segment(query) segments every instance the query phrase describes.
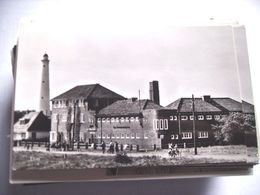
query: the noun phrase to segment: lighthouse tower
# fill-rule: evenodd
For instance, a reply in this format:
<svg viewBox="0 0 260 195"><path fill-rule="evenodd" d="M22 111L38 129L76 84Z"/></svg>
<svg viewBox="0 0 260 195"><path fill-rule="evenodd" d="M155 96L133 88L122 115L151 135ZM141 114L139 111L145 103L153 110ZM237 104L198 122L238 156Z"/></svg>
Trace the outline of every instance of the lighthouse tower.
<svg viewBox="0 0 260 195"><path fill-rule="evenodd" d="M50 116L50 106L49 101L50 103L49 86L49 61L48 56L46 53L43 55L42 64L42 75L41 82L40 99L40 105L39 109L41 112L42 110L45 115Z"/></svg>

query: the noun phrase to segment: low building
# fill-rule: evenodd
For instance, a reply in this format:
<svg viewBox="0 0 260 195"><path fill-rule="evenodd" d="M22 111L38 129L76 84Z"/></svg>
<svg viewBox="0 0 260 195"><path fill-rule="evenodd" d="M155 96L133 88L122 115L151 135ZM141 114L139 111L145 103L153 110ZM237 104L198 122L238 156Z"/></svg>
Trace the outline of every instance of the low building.
<svg viewBox="0 0 260 195"><path fill-rule="evenodd" d="M111 142L116 142L120 144L125 144L132 145L135 147L139 147L139 149L152 149L155 147L161 148L161 139L158 135L157 131L153 127L153 121L157 118L156 111L164 108L150 100L137 100L137 98L131 98L126 100L120 100L104 108L98 113L97 118L97 129L96 136L98 140L103 141L107 143Z"/></svg>
<svg viewBox="0 0 260 195"><path fill-rule="evenodd" d="M92 84L90 85L85 85L77 86L56 97L52 99L52 117L50 137L50 143L54 143L58 141L62 141L69 142L74 141L91 142L95 142L96 122L96 114L103 108L113 103L118 100L122 100L126 98L104 87L99 84Z"/></svg>
<svg viewBox="0 0 260 195"><path fill-rule="evenodd" d="M51 120L41 111L42 112L30 112L25 115L21 118L14 124L13 139L15 141L26 140L30 140L34 141L41 140L48 141L51 124Z"/></svg>

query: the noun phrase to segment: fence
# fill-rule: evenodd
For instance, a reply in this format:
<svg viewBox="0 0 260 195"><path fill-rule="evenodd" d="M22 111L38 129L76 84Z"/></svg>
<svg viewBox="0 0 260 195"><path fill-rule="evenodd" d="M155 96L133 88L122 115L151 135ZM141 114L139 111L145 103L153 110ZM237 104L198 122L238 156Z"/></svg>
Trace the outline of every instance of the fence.
<svg viewBox="0 0 260 195"><path fill-rule="evenodd" d="M103 150L107 152L112 152L110 153L121 151L127 151L129 152L134 151L138 152L159 150L161 147L157 146L156 144L143 146L131 144L119 144L113 143L113 147L112 147L108 144L107 143L104 149L101 144L92 143L92 144L82 142L78 142L73 144L54 144L50 145L50 143L45 141L36 141L22 140L20 141L14 141L13 144L14 147L23 147L29 150L30 149L40 149L38 148L44 149L44 148L48 151L52 150L61 151L74 151L99 150Z"/></svg>

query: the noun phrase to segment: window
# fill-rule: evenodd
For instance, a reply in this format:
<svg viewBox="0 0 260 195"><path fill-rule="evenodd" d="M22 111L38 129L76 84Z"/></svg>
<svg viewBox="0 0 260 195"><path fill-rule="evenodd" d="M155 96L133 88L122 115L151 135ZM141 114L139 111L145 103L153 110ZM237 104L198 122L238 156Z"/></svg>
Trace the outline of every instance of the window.
<svg viewBox="0 0 260 195"><path fill-rule="evenodd" d="M133 132L131 135L131 139L134 139L135 138L135 134Z"/></svg>
<svg viewBox="0 0 260 195"><path fill-rule="evenodd" d="M88 122L90 123L94 123L94 119L92 118L88 118ZM100 122L100 120L102 119L98 118L98 122Z"/></svg>
<svg viewBox="0 0 260 195"><path fill-rule="evenodd" d="M139 117L135 117L135 121L138 122L139 121Z"/></svg>
<svg viewBox="0 0 260 195"><path fill-rule="evenodd" d="M67 114L63 114L62 117L61 117L63 122L66 122L67 120Z"/></svg>
<svg viewBox="0 0 260 195"><path fill-rule="evenodd" d="M140 139L140 134L138 133L136 133L136 139Z"/></svg>
<svg viewBox="0 0 260 195"><path fill-rule="evenodd" d="M126 121L125 120L124 117L121 117L120 120L122 122Z"/></svg>
<svg viewBox="0 0 260 195"><path fill-rule="evenodd" d="M74 114L71 114L71 123L74 123Z"/></svg>
<svg viewBox="0 0 260 195"><path fill-rule="evenodd" d="M111 122L114 122L115 120L115 118L111 118Z"/></svg>
<svg viewBox="0 0 260 195"><path fill-rule="evenodd" d="M182 139L191 139L192 137L192 132L183 132L182 135Z"/></svg>
<svg viewBox="0 0 260 195"><path fill-rule="evenodd" d="M55 133L53 133L55 132L51 133L51 140L53 141L57 140L55 138Z"/></svg>
<svg viewBox="0 0 260 195"><path fill-rule="evenodd" d="M126 139L129 139L130 137L130 135L128 134L126 134Z"/></svg>
<svg viewBox="0 0 260 195"><path fill-rule="evenodd" d="M121 139L124 139L125 137L125 135L123 134L121 134Z"/></svg>
<svg viewBox="0 0 260 195"><path fill-rule="evenodd" d="M113 134L112 133L111 138L115 138L115 135Z"/></svg>
<svg viewBox="0 0 260 195"><path fill-rule="evenodd" d="M119 122L119 117L116 117L115 122Z"/></svg>
<svg viewBox="0 0 260 195"><path fill-rule="evenodd" d="M206 115L206 119L208 120L212 120L212 115Z"/></svg>
<svg viewBox="0 0 260 195"><path fill-rule="evenodd" d="M206 131L199 131L198 134L199 132L198 138L208 138L208 132Z"/></svg>
<svg viewBox="0 0 260 195"><path fill-rule="evenodd" d="M126 117L125 120L127 122L129 122L129 117Z"/></svg>
<svg viewBox="0 0 260 195"><path fill-rule="evenodd" d="M144 139L148 139L148 135L145 133L144 135Z"/></svg>
<svg viewBox="0 0 260 195"><path fill-rule="evenodd" d="M171 138L173 141L174 139L178 140L179 135L177 134L173 134L172 133Z"/></svg>
<svg viewBox="0 0 260 195"><path fill-rule="evenodd" d="M168 130L168 119L154 119L153 122L153 130Z"/></svg>
<svg viewBox="0 0 260 195"><path fill-rule="evenodd" d="M176 120L175 121L177 120L177 116L170 116L170 121Z"/></svg>
<svg viewBox="0 0 260 195"><path fill-rule="evenodd" d="M182 115L181 118L181 120L188 120L188 116L184 115Z"/></svg>
<svg viewBox="0 0 260 195"><path fill-rule="evenodd" d="M198 115L198 120L204 120L204 116L202 115Z"/></svg>
<svg viewBox="0 0 260 195"><path fill-rule="evenodd" d="M134 121L134 117L131 117L130 120L132 123Z"/></svg>
<svg viewBox="0 0 260 195"><path fill-rule="evenodd" d="M102 118L102 123L106 122L106 118Z"/></svg>
<svg viewBox="0 0 260 195"><path fill-rule="evenodd" d="M99 134L97 134L97 138L101 138L101 135Z"/></svg>
<svg viewBox="0 0 260 195"><path fill-rule="evenodd" d="M116 138L119 139L120 138L120 134L116 134Z"/></svg>
<svg viewBox="0 0 260 195"><path fill-rule="evenodd" d="M111 137L108 133L106 137L108 138L106 139L108 139L112 138Z"/></svg>
<svg viewBox="0 0 260 195"><path fill-rule="evenodd" d="M80 113L80 123L84 123L85 122L84 117L84 113Z"/></svg>
<svg viewBox="0 0 260 195"><path fill-rule="evenodd" d="M108 118L105 120L109 123L110 122L110 118Z"/></svg>
<svg viewBox="0 0 260 195"><path fill-rule="evenodd" d="M220 115L215 115L214 118L215 120L219 120L220 119Z"/></svg>
<svg viewBox="0 0 260 195"><path fill-rule="evenodd" d="M58 118L58 114L53 114L52 117L53 122L57 122L59 120L57 120Z"/></svg>
<svg viewBox="0 0 260 195"><path fill-rule="evenodd" d="M190 117L190 120L194 120L194 116L192 114Z"/></svg>
<svg viewBox="0 0 260 195"><path fill-rule="evenodd" d="M174 121L176 119L177 121L177 116L170 116L170 121Z"/></svg>

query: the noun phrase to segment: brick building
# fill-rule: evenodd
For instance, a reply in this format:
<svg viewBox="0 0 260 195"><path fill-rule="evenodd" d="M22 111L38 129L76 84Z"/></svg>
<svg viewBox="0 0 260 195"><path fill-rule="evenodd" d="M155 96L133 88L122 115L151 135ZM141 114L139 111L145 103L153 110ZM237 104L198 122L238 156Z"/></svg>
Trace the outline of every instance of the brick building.
<svg viewBox="0 0 260 195"><path fill-rule="evenodd" d="M93 84L91 85L87 85L77 86L56 97L52 99L52 117L50 137L50 142L53 143L60 140L65 141L80 141L89 142L90 140L94 141L96 129L96 114L103 108L113 103L118 100L122 100L126 98L104 87L99 84Z"/></svg>
<svg viewBox="0 0 260 195"><path fill-rule="evenodd" d="M97 130L96 135L98 140L102 140L106 142L115 141L121 144L127 144L136 146L138 145L140 149L153 149L155 144L157 147L161 147L161 140L157 132L153 127L153 121L157 118L156 114L156 110L163 109L163 107L157 104L150 100L137 100L137 98L129 98L131 99L117 101L101 110L100 111L97 116Z"/></svg>
<svg viewBox="0 0 260 195"><path fill-rule="evenodd" d="M241 103L230 98L213 98L208 95L206 95L201 98L194 98L194 117L193 114L193 102L192 98L181 98L173 102L164 108L159 105L159 85L157 80L150 83L150 100L139 100L135 98L126 99L122 96L98 84L78 86L52 99L52 117L50 139L51 144L57 141L67 141L95 143L115 141L121 144L132 144L134 147L138 145L139 149L152 149L155 144L157 148L168 148L168 143L175 143L182 147L193 147L194 143L193 123L195 118L196 137L198 146L206 146L214 144L212 125L223 116L235 112L254 114L254 109L253 105L246 102Z"/></svg>
<svg viewBox="0 0 260 195"><path fill-rule="evenodd" d="M237 101L230 98L213 98L207 95L200 98L194 98L194 115L193 117L192 98L181 98L173 102L166 107L167 111L165 110L158 110L157 115L158 119L163 119L168 121L169 126L167 131L163 131L158 129L158 125L154 127L159 130L158 133L164 137L162 140L162 147L166 148L168 143L172 142L182 146L190 147L193 146L194 137L193 128L193 121L195 115L195 125L197 142L198 146L204 146L213 145L214 143L213 137L212 124L215 124L218 119L233 112L237 112L250 114L254 114L254 108L252 104L245 102L241 103Z"/></svg>

